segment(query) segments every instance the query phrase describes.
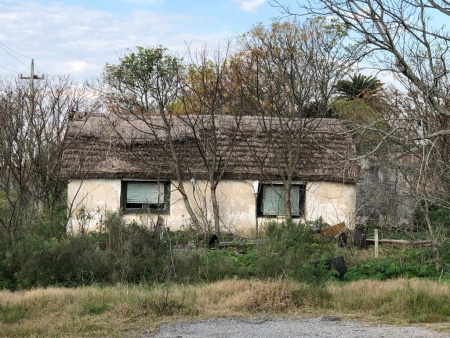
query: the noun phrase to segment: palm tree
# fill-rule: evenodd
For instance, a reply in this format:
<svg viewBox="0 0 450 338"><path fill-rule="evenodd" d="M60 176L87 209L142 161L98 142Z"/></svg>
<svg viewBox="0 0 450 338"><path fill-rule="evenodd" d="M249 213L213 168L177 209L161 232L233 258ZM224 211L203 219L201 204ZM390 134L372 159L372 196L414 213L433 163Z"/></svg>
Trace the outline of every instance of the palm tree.
<svg viewBox="0 0 450 338"><path fill-rule="evenodd" d="M369 99L377 95L377 94L381 89L383 84L375 77L371 76L366 76L361 74L357 74L351 76L349 80L342 80L338 81L335 87L336 92L340 94L340 98L344 98L348 100L362 99L365 100Z"/></svg>

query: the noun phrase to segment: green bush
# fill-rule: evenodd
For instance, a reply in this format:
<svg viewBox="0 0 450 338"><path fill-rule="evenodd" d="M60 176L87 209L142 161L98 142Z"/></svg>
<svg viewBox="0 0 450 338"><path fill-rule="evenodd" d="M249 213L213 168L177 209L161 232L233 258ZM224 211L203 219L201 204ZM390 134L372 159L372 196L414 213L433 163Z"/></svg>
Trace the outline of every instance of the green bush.
<svg viewBox="0 0 450 338"><path fill-rule="evenodd" d="M108 252L102 251L94 247L86 236L78 236L61 240L52 239L48 240L38 237L31 237L24 239L17 243L9 253L3 262L9 271L12 271L13 279L10 283L13 285L13 289L17 288L19 289L35 287L45 287L53 285L64 286L74 286L91 284L95 282L109 282L108 276L110 272L112 260L108 258Z"/></svg>
<svg viewBox="0 0 450 338"><path fill-rule="evenodd" d="M324 258L323 256L324 250L323 243L318 242L312 235L311 227L301 222L291 222L280 223L272 222L267 225L265 231L266 238L264 244L260 246L255 265L255 272L258 277L267 278L288 277L296 280L314 283L320 283L329 278L331 272L327 270L322 266L312 265L311 262Z"/></svg>
<svg viewBox="0 0 450 338"><path fill-rule="evenodd" d="M204 248L199 250L178 251L173 254L173 262L175 270L175 280L178 282L192 282L215 281L227 278L249 278L255 276L254 266L256 258L255 251L241 254L230 250L209 250Z"/></svg>
<svg viewBox="0 0 450 338"><path fill-rule="evenodd" d="M444 272L450 273L450 239L446 239L442 244L440 247L440 256Z"/></svg>
<svg viewBox="0 0 450 338"><path fill-rule="evenodd" d="M428 208L428 216L431 223L435 225L440 225L444 229L450 229L450 215L448 206L450 203L450 201L443 201L441 204L429 203ZM427 229L427 225L426 223L425 216L422 211L423 208L417 207L414 212L414 224L417 229ZM421 200L422 205L425 203Z"/></svg>
<svg viewBox="0 0 450 338"><path fill-rule="evenodd" d="M364 279L384 280L402 277L407 278L426 278L437 277L437 273L434 266L426 264L420 264L408 262L406 263L401 263L393 261L392 259L387 258L385 259L374 260L350 268L345 275L345 280L350 281L354 281Z"/></svg>
<svg viewBox="0 0 450 338"><path fill-rule="evenodd" d="M173 274L167 263L168 255L168 246L159 232L141 225L134 223L126 225L120 214L112 214L107 216L107 222L110 232L106 234L81 234L64 238L47 238L35 235L25 236L17 240L14 246L0 252L0 288L14 289L25 289L33 287L90 285L95 283L106 284L113 284L118 282L129 283L138 283L150 280L161 281Z"/></svg>
<svg viewBox="0 0 450 338"><path fill-rule="evenodd" d="M207 257L206 264L204 268L208 281L215 281L228 278L248 278L254 275L254 253L245 253L241 254L233 251L223 250L209 250Z"/></svg>
<svg viewBox="0 0 450 338"><path fill-rule="evenodd" d="M336 256L337 244L318 240L311 233L311 224L288 222L267 224L261 243L256 246L237 244L237 248L221 249L193 248L187 249L193 235L180 232L169 232L157 227L147 227L136 223L126 224L120 213L111 213L106 216L105 225L108 232L81 234L74 236L61 235L58 231L59 225L49 225L38 231L28 231L27 235L17 236L13 245L0 247L0 289L25 289L34 287L63 286L71 287L96 284L103 285L111 285L117 283L164 283L168 282L183 283L193 283L220 280L226 278L287 278L305 282L312 286L319 286L336 277L336 272L327 270L325 264L312 263ZM395 254L402 257L398 261L394 258L374 260L360 265L356 259L352 264L358 264L347 271L345 279L351 281L362 279L385 279L401 277L438 277L434 267L427 264L430 260L430 250L414 248ZM444 242L441 249L444 268L441 279L450 279L450 242ZM47 216L40 218L41 222L51 222L57 219ZM87 313L98 310L93 309L85 309Z"/></svg>

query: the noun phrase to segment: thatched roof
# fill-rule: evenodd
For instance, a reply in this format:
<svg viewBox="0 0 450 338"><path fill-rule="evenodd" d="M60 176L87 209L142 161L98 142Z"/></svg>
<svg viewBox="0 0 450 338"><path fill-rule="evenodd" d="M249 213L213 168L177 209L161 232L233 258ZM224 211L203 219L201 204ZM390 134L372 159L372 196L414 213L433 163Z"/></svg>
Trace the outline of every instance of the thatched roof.
<svg viewBox="0 0 450 338"><path fill-rule="evenodd" d="M64 175L68 178L131 178L176 179L175 170L176 160L182 168L184 179L195 178L200 179L208 176L208 167L213 165L215 160L215 174L230 179L281 180L292 166L294 180L315 181L355 182L358 178L359 165L350 159L355 158L355 147L351 137L340 120L332 119L320 119L286 120L247 116L238 118L222 115L214 117L214 124L211 117L193 116L172 117L170 121L165 121L159 116L147 116L143 119L133 116L120 117L98 114L71 120L65 143L62 166Z"/></svg>

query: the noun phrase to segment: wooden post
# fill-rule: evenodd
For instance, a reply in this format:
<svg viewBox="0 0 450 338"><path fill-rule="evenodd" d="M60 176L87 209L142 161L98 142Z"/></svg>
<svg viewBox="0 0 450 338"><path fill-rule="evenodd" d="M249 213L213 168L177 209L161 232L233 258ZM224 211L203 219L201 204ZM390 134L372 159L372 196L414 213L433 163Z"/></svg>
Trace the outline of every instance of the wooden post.
<svg viewBox="0 0 450 338"><path fill-rule="evenodd" d="M375 258L378 258L378 246L379 242L378 233L378 229L375 229L374 232L374 238L375 254Z"/></svg>
<svg viewBox="0 0 450 338"><path fill-rule="evenodd" d="M255 214L256 238L259 238L259 233L258 214L258 195L260 187L260 182L257 180L256 180L252 183L252 187L255 198Z"/></svg>

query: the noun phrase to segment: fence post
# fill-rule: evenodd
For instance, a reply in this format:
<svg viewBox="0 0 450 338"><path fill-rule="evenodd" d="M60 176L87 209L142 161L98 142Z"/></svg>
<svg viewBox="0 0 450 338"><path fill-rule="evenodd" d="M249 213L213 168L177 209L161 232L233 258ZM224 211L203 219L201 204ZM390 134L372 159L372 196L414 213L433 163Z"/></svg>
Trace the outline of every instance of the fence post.
<svg viewBox="0 0 450 338"><path fill-rule="evenodd" d="M375 254L375 258L378 258L378 246L379 242L378 235L378 229L374 229L374 238Z"/></svg>

